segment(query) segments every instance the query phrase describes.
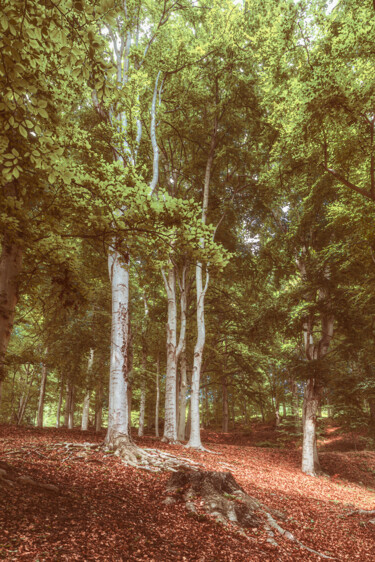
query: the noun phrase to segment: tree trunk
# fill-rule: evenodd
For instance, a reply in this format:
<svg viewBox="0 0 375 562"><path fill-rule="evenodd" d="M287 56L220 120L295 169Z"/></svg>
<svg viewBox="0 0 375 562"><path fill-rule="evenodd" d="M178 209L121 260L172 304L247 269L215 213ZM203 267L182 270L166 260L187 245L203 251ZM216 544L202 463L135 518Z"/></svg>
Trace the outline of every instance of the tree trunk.
<svg viewBox="0 0 375 562"><path fill-rule="evenodd" d="M116 250L111 250L108 262L112 293L112 315L111 348L109 394L108 427L105 441L108 447L114 450L127 445L131 440L129 428L128 379L129 299L129 262L124 260Z"/></svg>
<svg viewBox="0 0 375 562"><path fill-rule="evenodd" d="M188 412L186 425L185 430L185 440L188 440L190 435L191 425L191 397L188 401Z"/></svg>
<svg viewBox="0 0 375 562"><path fill-rule="evenodd" d="M56 428L60 428L61 407L62 406L63 394L64 382L62 377L61 381L60 386L59 398L58 401L56 419Z"/></svg>
<svg viewBox="0 0 375 562"><path fill-rule="evenodd" d="M280 406L278 398L275 398L275 424L277 428L280 424L280 412L279 410Z"/></svg>
<svg viewBox="0 0 375 562"><path fill-rule="evenodd" d="M201 369L205 339L204 299L208 281L208 276L206 282L206 286L203 290L202 273L202 264L197 262L196 271L197 310L196 316L197 318L197 339L194 350L194 354L192 376L192 385L190 402L191 416L191 427L189 441L187 446L194 448L202 448L200 433L200 414L199 410L200 388L200 381Z"/></svg>
<svg viewBox="0 0 375 562"><path fill-rule="evenodd" d="M316 418L321 396L322 388L318 383L315 378L310 378L306 384L305 391L303 409L303 438L302 461L302 471L308 475L315 476L321 472L317 450L316 429Z"/></svg>
<svg viewBox="0 0 375 562"><path fill-rule="evenodd" d="M179 405L178 428L178 440L183 441L185 438L186 414L186 408L187 386L187 368L186 353L184 348L181 353L180 372L180 382Z"/></svg>
<svg viewBox="0 0 375 562"><path fill-rule="evenodd" d="M145 413L146 399L146 377L147 361L147 357L145 347L142 354L142 367L141 386L140 409L139 421L138 436L143 436L144 434Z"/></svg>
<svg viewBox="0 0 375 562"><path fill-rule="evenodd" d="M4 379L5 373L5 360L6 352L13 327L15 309L18 299L19 278L22 267L22 249L10 240L9 236L5 234L2 241L2 249L0 259L0 381Z"/></svg>
<svg viewBox="0 0 375 562"><path fill-rule="evenodd" d="M101 431L102 421L103 398L103 383L101 379L102 378L100 378L97 385L96 394L96 402L95 423L95 430L97 433Z"/></svg>
<svg viewBox="0 0 375 562"><path fill-rule="evenodd" d="M90 349L90 355L88 360L87 377L88 378L87 385L87 390L84 398L83 405L82 413L81 430L86 431L88 430L89 422L90 400L90 395L91 375L93 366L94 358L94 349Z"/></svg>
<svg viewBox="0 0 375 562"><path fill-rule="evenodd" d="M196 313L197 327L197 338L194 350L190 403L191 419L190 437L187 446L192 448L203 449L200 434L200 414L199 409L200 387L200 380L201 370L205 340L205 314L204 303L209 281L209 275L207 267L205 284L203 287L203 264L200 262L196 262L196 287L197 309ZM202 223L206 224L208 208L209 190L211 174L211 169L213 164L216 144L217 126L217 119L215 115L213 130L211 138L210 149L206 165L203 191L202 214ZM202 249L204 246L204 241L202 238L201 243Z"/></svg>
<svg viewBox="0 0 375 562"><path fill-rule="evenodd" d="M85 396L84 396L82 412L81 429L82 431L86 431L88 430L89 422L90 399L90 390L87 390Z"/></svg>
<svg viewBox="0 0 375 562"><path fill-rule="evenodd" d="M70 407L71 397L70 388L69 383L67 383L66 390L65 406L64 415L64 427L68 428L69 420Z"/></svg>
<svg viewBox="0 0 375 562"><path fill-rule="evenodd" d="M227 377L224 375L222 378L222 430L224 433L228 433L229 429L229 411L228 394L228 390Z"/></svg>
<svg viewBox="0 0 375 562"><path fill-rule="evenodd" d="M44 404L46 387L47 375L47 368L45 363L43 363L42 368L42 372L40 390L38 406L37 417L37 427L39 428L43 428L43 422Z"/></svg>
<svg viewBox="0 0 375 562"><path fill-rule="evenodd" d="M70 395L69 404L68 425L68 429L73 429L74 427L74 420L75 400L74 385L71 381L69 384L69 389Z"/></svg>
<svg viewBox="0 0 375 562"><path fill-rule="evenodd" d="M2 398L3 388L3 380L0 380L0 413L1 411Z"/></svg>
<svg viewBox="0 0 375 562"><path fill-rule="evenodd" d="M167 339L167 354L166 377L165 400L165 413L163 441L177 442L176 398L177 379L177 357L176 353L177 341L177 317L176 294L176 286L175 269L171 266L168 272L168 279L163 272L164 281L168 299Z"/></svg>

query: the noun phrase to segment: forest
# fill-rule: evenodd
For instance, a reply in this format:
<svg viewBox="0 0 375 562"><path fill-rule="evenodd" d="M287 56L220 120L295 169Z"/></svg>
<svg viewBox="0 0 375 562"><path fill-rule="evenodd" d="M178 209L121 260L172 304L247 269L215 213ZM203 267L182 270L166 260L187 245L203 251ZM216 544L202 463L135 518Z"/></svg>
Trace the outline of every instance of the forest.
<svg viewBox="0 0 375 562"><path fill-rule="evenodd" d="M0 12L0 558L6 560L202 560L374 560L375 490L375 259L375 78L375 0L2 0Z"/></svg>

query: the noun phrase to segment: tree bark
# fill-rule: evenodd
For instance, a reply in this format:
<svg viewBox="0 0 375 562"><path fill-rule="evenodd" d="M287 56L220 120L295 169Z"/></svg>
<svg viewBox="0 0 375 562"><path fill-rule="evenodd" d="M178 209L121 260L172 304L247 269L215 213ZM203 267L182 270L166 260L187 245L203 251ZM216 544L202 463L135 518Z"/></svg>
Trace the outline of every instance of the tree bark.
<svg viewBox="0 0 375 562"><path fill-rule="evenodd" d="M90 349L90 355L88 360L87 377L88 381L87 382L87 388L83 403L82 415L81 428L82 431L87 431L89 423L90 399L90 395L91 375L93 366L94 358L94 349Z"/></svg>
<svg viewBox="0 0 375 562"><path fill-rule="evenodd" d="M66 390L65 404L64 417L64 427L68 428L69 420L70 406L71 396L69 383L67 383Z"/></svg>
<svg viewBox="0 0 375 562"><path fill-rule="evenodd" d="M112 319L109 394L108 428L105 440L107 445L111 449L115 449L130 442L131 438L129 428L128 379L128 355L129 333L129 262L124 260L116 250L111 250L108 262L112 293Z"/></svg>
<svg viewBox="0 0 375 562"><path fill-rule="evenodd" d="M2 241L2 249L0 259L0 380L3 380L5 375L5 358L8 345L13 327L15 308L18 301L19 285L19 278L22 267L22 250L20 246L11 241L9 236L5 234Z"/></svg>
<svg viewBox="0 0 375 562"><path fill-rule="evenodd" d="M191 419L190 437L187 446L192 448L203 449L200 434L200 414L199 409L201 368L205 343L205 310L204 305L206 292L208 287L209 279L208 269L206 267L206 276L205 285L203 285L203 264L197 261L196 268L196 286L197 308L196 314L197 328L197 338L194 350L192 377L192 383L190 403ZM217 120L215 116L213 130L211 138L210 148L206 166L203 190L202 215L202 223L206 224L208 208L209 190L211 175L211 171L214 159L216 143L217 125ZM201 239L201 246L204 247L204 241Z"/></svg>
<svg viewBox="0 0 375 562"><path fill-rule="evenodd" d="M163 441L177 442L177 422L176 418L177 408L176 400L177 380L177 325L176 287L176 277L174 267L170 267L168 273L168 277L163 273L163 277L167 294L168 302L167 331L167 354L166 377L165 400L165 413Z"/></svg>
<svg viewBox="0 0 375 562"><path fill-rule="evenodd" d="M68 425L68 429L73 429L74 427L74 413L75 407L74 384L71 382L69 382L69 392L70 396L69 400L69 404Z"/></svg>
<svg viewBox="0 0 375 562"><path fill-rule="evenodd" d="M186 353L185 349L183 349L180 356L180 381L179 404L178 429L178 440L183 441L185 438L186 414L186 408L187 386L187 368Z"/></svg>
<svg viewBox="0 0 375 562"><path fill-rule="evenodd" d="M222 430L224 433L228 433L229 429L229 411L228 394L228 390L227 377L223 374L222 381Z"/></svg>
<svg viewBox="0 0 375 562"><path fill-rule="evenodd" d="M95 430L97 433L101 431L102 421L103 398L103 383L101 379L102 378L100 378L97 384L96 395L96 401L95 424Z"/></svg>
<svg viewBox="0 0 375 562"><path fill-rule="evenodd" d="M45 363L43 363L42 367L42 371L40 389L37 416L37 427L39 428L43 428L44 401L45 399L46 386L47 376L47 368Z"/></svg>
<svg viewBox="0 0 375 562"><path fill-rule="evenodd" d="M146 377L147 361L147 357L145 347L142 354L142 364L141 387L140 408L139 423L138 432L138 436L143 436L144 434L145 413L146 399Z"/></svg>
<svg viewBox="0 0 375 562"><path fill-rule="evenodd" d="M62 377L61 381L60 386L59 398L58 401L56 419L56 428L60 428L61 407L62 406L63 394L64 382Z"/></svg>
<svg viewBox="0 0 375 562"><path fill-rule="evenodd" d="M303 407L303 438L302 461L302 471L308 475L315 476L321 472L317 449L316 428L316 420L319 403L321 398L322 388L316 380L315 378L310 378L306 384Z"/></svg>

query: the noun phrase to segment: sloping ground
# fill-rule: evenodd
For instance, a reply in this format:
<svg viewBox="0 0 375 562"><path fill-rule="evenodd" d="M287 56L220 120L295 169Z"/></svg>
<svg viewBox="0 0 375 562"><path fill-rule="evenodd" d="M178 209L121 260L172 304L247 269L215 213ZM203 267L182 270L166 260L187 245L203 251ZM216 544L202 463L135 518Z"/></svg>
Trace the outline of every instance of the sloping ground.
<svg viewBox="0 0 375 562"><path fill-rule="evenodd" d="M10 464L20 474L29 476L36 481L53 484L59 487L58 493L24 483L0 486L0 558L6 560L61 561L120 560L177 561L268 561L323 560L282 537L276 537L279 547L267 543L268 535L261 528L248 530L245 537L205 516L200 510L200 499L196 498L197 513L188 513L182 501L169 505L163 502L166 497L165 484L171 473L152 473L123 466L122 462L95 449L84 455L81 449L74 450L64 447L63 442L99 442L104 437L75 431L49 429L41 431L0 426L0 459ZM255 431L250 437L242 434L224 435L204 431L205 443L221 455L190 451L181 447L163 444L149 436L136 441L142 446L159 448L172 454L190 458L211 470L224 471L229 470L248 494L286 515L283 526L305 545L341 560L371 561L375 559L375 527L370 517L352 513L355 509L375 510L375 454L371 452L336 452L332 450L322 453L322 468L330 475L316 479L302 475L299 469L301 452L292 448L276 449L253 446L261 440Z"/></svg>

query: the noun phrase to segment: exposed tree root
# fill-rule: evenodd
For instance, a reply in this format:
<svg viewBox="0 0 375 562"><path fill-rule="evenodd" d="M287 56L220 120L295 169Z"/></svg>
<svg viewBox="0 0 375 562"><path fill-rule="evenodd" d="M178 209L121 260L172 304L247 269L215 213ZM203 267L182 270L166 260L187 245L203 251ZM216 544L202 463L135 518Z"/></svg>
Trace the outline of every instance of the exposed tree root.
<svg viewBox="0 0 375 562"><path fill-rule="evenodd" d="M184 447L188 449L190 449L202 452L206 452L210 454L222 455L221 454L223 453L215 451L206 448L202 445L198 447L191 446L187 444Z"/></svg>
<svg viewBox="0 0 375 562"><path fill-rule="evenodd" d="M374 516L375 514L375 510L369 510L357 509L359 510L354 510L348 513L347 516L352 516L357 514L359 515L370 516Z"/></svg>
<svg viewBox="0 0 375 562"><path fill-rule="evenodd" d="M159 450L148 448L140 448L133 442L129 436L120 434L116 434L106 438L105 450L120 457L126 465L154 472L165 470L173 472L177 472L179 469L188 467L193 470L199 464L186 458L177 457Z"/></svg>
<svg viewBox="0 0 375 562"><path fill-rule="evenodd" d="M300 547L326 559L336 560L331 556L318 552L306 546L295 538L293 534L286 530L276 521L275 517L285 519L284 514L268 508L255 499L247 495L234 478L230 472L219 472L199 470L192 471L186 468L172 474L166 485L168 496L163 503L170 504L175 503L179 498L183 500L188 511L196 514L196 510L193 500L198 496L203 500L205 511L219 522L225 525L234 525L244 535L244 529L263 527L269 536L268 541L275 546L279 546L275 538L275 531L289 540L297 543Z"/></svg>
<svg viewBox="0 0 375 562"><path fill-rule="evenodd" d="M30 476L26 475L18 475L18 473L13 467L2 461L0 463L0 486L15 487L13 486L24 485L31 486L40 490L52 492L57 493L59 492L59 488L53 484L40 482L33 480Z"/></svg>

